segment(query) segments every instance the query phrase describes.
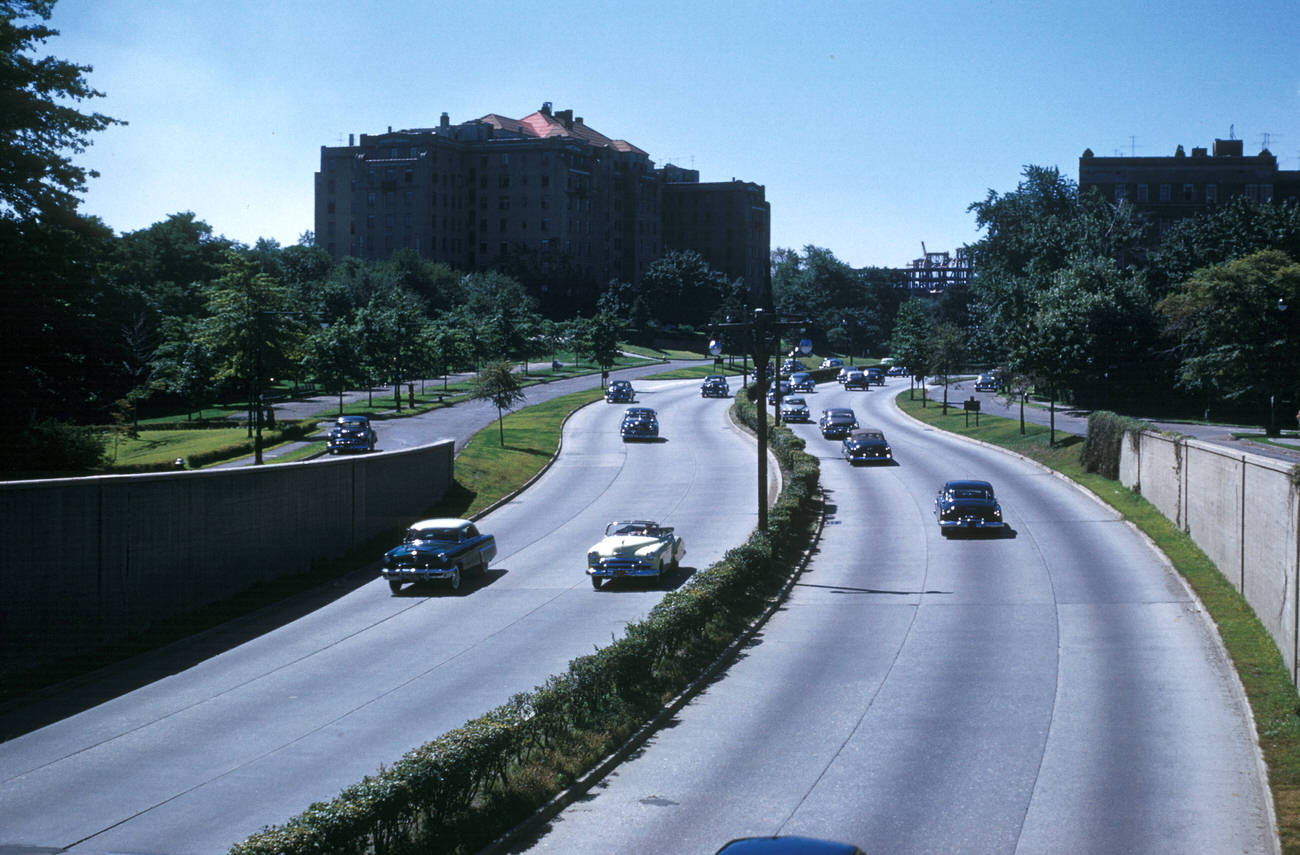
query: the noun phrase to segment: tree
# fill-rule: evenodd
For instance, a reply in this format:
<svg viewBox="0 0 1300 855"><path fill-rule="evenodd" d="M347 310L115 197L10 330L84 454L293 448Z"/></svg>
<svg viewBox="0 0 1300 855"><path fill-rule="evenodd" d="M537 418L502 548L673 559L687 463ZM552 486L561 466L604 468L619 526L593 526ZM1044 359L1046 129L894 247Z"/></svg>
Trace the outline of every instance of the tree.
<svg viewBox="0 0 1300 855"><path fill-rule="evenodd" d="M693 250L669 250L647 267L641 283L641 294L650 316L664 324L699 326L705 325L730 292L731 288L724 274L712 269L701 254Z"/></svg>
<svg viewBox="0 0 1300 855"><path fill-rule="evenodd" d="M71 105L104 95L90 87L83 75L94 69L52 57L33 57L32 52L58 32L34 20L48 20L55 0L0 0L0 199L0 216L20 219L42 215L56 209L75 211L87 179L98 174L73 164L67 153L80 154L90 145L89 134L123 122L98 113L84 114Z"/></svg>
<svg viewBox="0 0 1300 855"><path fill-rule="evenodd" d="M919 298L913 297L901 306L896 317L890 340L890 352L893 357L907 367L911 378L921 377L924 396L924 377L927 359L927 343L931 336L932 326L925 302Z"/></svg>
<svg viewBox="0 0 1300 855"><path fill-rule="evenodd" d="M501 445L504 449L503 412L516 404L525 400L525 394L520 385L518 378L514 373L509 362L502 361L492 363L483 367L474 380L470 394L470 399L490 401L498 410L499 439Z"/></svg>
<svg viewBox="0 0 1300 855"><path fill-rule="evenodd" d="M590 358L602 369L602 385L610 368L614 365L619 352L618 346L622 331L622 327L619 319L606 313L601 313L591 318L575 322L575 346L579 353Z"/></svg>
<svg viewBox="0 0 1300 855"><path fill-rule="evenodd" d="M1179 359L1179 384L1191 390L1209 381L1228 399L1254 399L1267 403L1269 413L1266 424L1270 432L1276 432L1277 395L1293 395L1296 389L1295 367L1300 361L1300 336L1294 314L1300 310L1300 264L1278 250L1264 250L1227 263L1201 269L1157 305L1166 322L1166 332L1177 342L1176 353Z"/></svg>
<svg viewBox="0 0 1300 855"><path fill-rule="evenodd" d="M926 362L929 367L943 376L944 394L942 411L946 414L948 406L948 389L950 375L957 370L965 356L966 346L966 336L964 330L949 322L942 322L936 325L928 341Z"/></svg>
<svg viewBox="0 0 1300 855"><path fill-rule="evenodd" d="M361 334L355 324L346 320L328 324L307 336L303 349L303 368L310 376L328 389L337 389L339 413L343 413L343 393L348 387L363 381L365 377L359 366L358 355L362 350Z"/></svg>

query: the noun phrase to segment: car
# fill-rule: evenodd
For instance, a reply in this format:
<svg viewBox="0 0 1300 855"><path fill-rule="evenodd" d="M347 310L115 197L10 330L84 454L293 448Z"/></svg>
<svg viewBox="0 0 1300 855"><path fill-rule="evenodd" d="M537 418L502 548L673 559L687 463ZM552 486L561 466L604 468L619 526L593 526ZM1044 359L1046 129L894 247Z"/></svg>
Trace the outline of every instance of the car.
<svg viewBox="0 0 1300 855"><path fill-rule="evenodd" d="M716 852L715 855L865 855L862 849L854 845L823 839L798 836L775 836L771 837L748 837L731 840Z"/></svg>
<svg viewBox="0 0 1300 855"><path fill-rule="evenodd" d="M844 363L842 359L831 357L823 359L820 365L820 369L838 369L844 367Z"/></svg>
<svg viewBox="0 0 1300 855"><path fill-rule="evenodd" d="M721 375L709 375L704 378L701 387L701 397L719 397L724 398L729 397L729 386L725 377Z"/></svg>
<svg viewBox="0 0 1300 855"><path fill-rule="evenodd" d="M836 380L841 384L843 384L849 375L851 371L856 370L847 366L841 366L836 376Z"/></svg>
<svg viewBox="0 0 1300 855"><path fill-rule="evenodd" d="M900 365L894 365L889 368L887 372L888 376L907 376L907 367Z"/></svg>
<svg viewBox="0 0 1300 855"><path fill-rule="evenodd" d="M850 369L843 383L844 390L869 390L869 381L866 375L861 369Z"/></svg>
<svg viewBox="0 0 1300 855"><path fill-rule="evenodd" d="M816 384L810 372L800 371L791 375L790 380L792 390L796 392L815 392L816 388Z"/></svg>
<svg viewBox="0 0 1300 855"><path fill-rule="evenodd" d="M604 580L629 577L660 578L667 573L675 573L686 552L682 538L676 535L673 527L666 527L650 520L626 520L612 522L606 526L604 537L590 548L587 555L587 572L594 588L599 589Z"/></svg>
<svg viewBox="0 0 1300 855"><path fill-rule="evenodd" d="M360 415L346 415L337 417L327 437L326 446L328 454L348 452L373 452L376 446L377 436L370 424L368 417Z"/></svg>
<svg viewBox="0 0 1300 855"><path fill-rule="evenodd" d="M829 408L824 410L819 421L819 427L824 438L831 439L842 439L858 426L856 416L852 408Z"/></svg>
<svg viewBox="0 0 1300 855"><path fill-rule="evenodd" d="M614 380L609 383L605 393L605 401L611 403L632 403L635 399L635 392L630 382L626 380Z"/></svg>
<svg viewBox="0 0 1300 855"><path fill-rule="evenodd" d="M870 384L883 386L885 383L885 374L883 370L877 367L871 367L866 369L865 373Z"/></svg>
<svg viewBox="0 0 1300 855"><path fill-rule="evenodd" d="M396 595L405 583L445 582L453 590L458 590L465 575L471 573L484 574L497 553L494 535L480 533L473 521L456 518L434 518L416 522L407 529L401 545L386 552L382 561L381 576L387 580L392 593Z"/></svg>
<svg viewBox="0 0 1300 855"><path fill-rule="evenodd" d="M1001 508L995 497L994 489L989 482L980 480L950 480L940 489L935 500L935 512L941 532L945 537L958 530L975 531L1004 528L1004 523Z"/></svg>
<svg viewBox="0 0 1300 855"><path fill-rule="evenodd" d="M996 392L998 388L998 384L996 375L992 373L980 373L976 379L974 385L975 391Z"/></svg>
<svg viewBox="0 0 1300 855"><path fill-rule="evenodd" d="M784 398L793 392L792 384L787 380L781 380L774 386L769 386L767 398L769 403L775 403L778 389L781 397Z"/></svg>
<svg viewBox="0 0 1300 855"><path fill-rule="evenodd" d="M804 366L795 359L787 359L782 362L779 373L782 375L789 375L804 370Z"/></svg>
<svg viewBox="0 0 1300 855"><path fill-rule="evenodd" d="M634 407L626 409L620 428L620 433L624 442L632 440L648 440L657 439L659 435L659 425L655 409L640 407Z"/></svg>
<svg viewBox="0 0 1300 855"><path fill-rule="evenodd" d="M842 440L841 453L850 463L887 462L892 460L892 451L881 430L874 428L855 429Z"/></svg>
<svg viewBox="0 0 1300 855"><path fill-rule="evenodd" d="M797 395L793 395L783 398L780 413L782 419L787 422L809 422L811 418L809 409L805 399Z"/></svg>

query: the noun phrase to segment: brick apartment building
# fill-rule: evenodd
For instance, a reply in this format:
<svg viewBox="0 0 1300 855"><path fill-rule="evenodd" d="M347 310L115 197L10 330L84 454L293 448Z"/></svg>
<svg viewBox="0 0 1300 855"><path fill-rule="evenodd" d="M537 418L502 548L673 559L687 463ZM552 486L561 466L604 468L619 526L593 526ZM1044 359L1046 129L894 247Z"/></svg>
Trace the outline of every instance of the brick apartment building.
<svg viewBox="0 0 1300 855"><path fill-rule="evenodd" d="M1194 216L1234 196L1243 195L1258 202L1281 201L1300 197L1300 171L1279 170L1276 157L1266 149L1253 156L1243 154L1243 143L1240 139L1215 140L1211 153L1204 148L1193 148L1189 157L1180 146L1174 155L1157 157L1096 157L1089 148L1079 159L1079 187L1081 194L1097 187L1107 198L1117 202L1127 200L1148 218L1156 235L1162 235L1177 220Z"/></svg>
<svg viewBox="0 0 1300 855"><path fill-rule="evenodd" d="M638 284L647 267L668 248L695 248L728 277L754 277L766 268L769 250L768 210L761 185L739 182L699 184L698 173L669 166L657 171L647 152L627 142L602 135L570 110L554 111L550 103L520 120L494 114L453 125L445 112L438 126L349 136L348 146L322 146L320 170L315 177L315 240L335 258L383 259L402 247L467 272L496 269L519 274L541 288L594 293L612 279Z"/></svg>

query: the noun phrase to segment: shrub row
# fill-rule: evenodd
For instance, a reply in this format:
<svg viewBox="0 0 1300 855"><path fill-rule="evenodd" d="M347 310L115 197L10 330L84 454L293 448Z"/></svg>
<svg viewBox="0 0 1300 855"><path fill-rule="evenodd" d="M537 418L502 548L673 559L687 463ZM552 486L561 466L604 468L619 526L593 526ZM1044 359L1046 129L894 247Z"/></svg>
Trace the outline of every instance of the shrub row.
<svg viewBox="0 0 1300 855"><path fill-rule="evenodd" d="M1099 474L1111 480L1119 480L1120 448L1125 432L1133 432L1135 436L1148 427L1145 422L1108 411L1094 411L1089 415L1087 433L1080 455L1080 461L1086 471Z"/></svg>
<svg viewBox="0 0 1300 855"><path fill-rule="evenodd" d="M254 440L248 439L190 455L186 460L187 468L194 469L213 463L225 461L254 453ZM263 430L263 447L265 448L284 442L306 440L318 431L317 421L313 419L291 422L278 422L283 426L275 430ZM138 474L152 472L170 471L176 468L171 462L164 461L159 463L115 465L110 474Z"/></svg>
<svg viewBox="0 0 1300 855"><path fill-rule="evenodd" d="M817 515L818 462L787 429L771 430L768 443L785 473L783 490L769 513L768 534L758 532L677 590L668 593L642 621L629 625L624 636L591 654L572 660L566 671L488 713L407 753L397 763L350 786L331 802L316 803L283 825L268 827L231 848L232 855L297 855L301 853L343 853L474 852L511 829L622 743L712 663L772 600L810 539ZM739 419L753 427L755 410L742 396L735 406Z"/></svg>

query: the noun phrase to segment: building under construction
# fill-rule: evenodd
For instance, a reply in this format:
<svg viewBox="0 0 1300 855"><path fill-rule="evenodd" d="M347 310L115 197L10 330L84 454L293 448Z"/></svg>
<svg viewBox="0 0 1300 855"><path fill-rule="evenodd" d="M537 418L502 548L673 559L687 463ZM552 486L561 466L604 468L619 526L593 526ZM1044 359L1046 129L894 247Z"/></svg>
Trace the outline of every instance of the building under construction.
<svg viewBox="0 0 1300 855"><path fill-rule="evenodd" d="M954 252L929 252L922 243L923 257L913 260L903 269L909 289L924 291L933 294L941 293L953 286L964 286L969 284L970 270L970 260L965 247L959 248Z"/></svg>

